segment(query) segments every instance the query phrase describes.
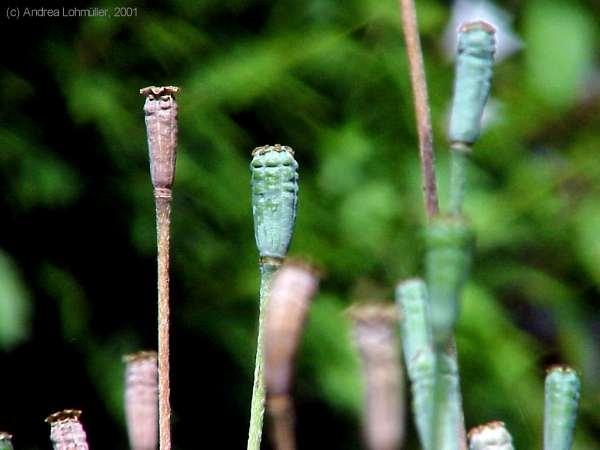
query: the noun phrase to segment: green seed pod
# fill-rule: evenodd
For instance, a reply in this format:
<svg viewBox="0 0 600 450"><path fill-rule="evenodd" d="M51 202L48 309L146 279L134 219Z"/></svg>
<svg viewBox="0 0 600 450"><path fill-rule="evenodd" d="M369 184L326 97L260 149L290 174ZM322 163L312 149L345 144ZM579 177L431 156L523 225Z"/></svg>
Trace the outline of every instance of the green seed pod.
<svg viewBox="0 0 600 450"><path fill-rule="evenodd" d="M458 317L460 292L467 278L470 269L473 240L473 234L471 228L463 217L458 215L436 217L426 228L426 276L431 308L431 321L434 339L438 346L445 346L452 333Z"/></svg>
<svg viewBox="0 0 600 450"><path fill-rule="evenodd" d="M433 411L436 376L436 361L434 351L432 347L428 347L416 354L411 363L411 368L408 373L411 382L412 404L413 411L418 432L422 447L426 450L432 450L432 440Z"/></svg>
<svg viewBox="0 0 600 450"><path fill-rule="evenodd" d="M250 165L252 177L251 181L252 189L252 204L254 220L255 239L261 258L271 258L282 259L286 256L292 237L296 215L298 184L298 165L293 156L293 150L286 146L276 145L256 148L253 152L253 158Z"/></svg>
<svg viewBox="0 0 600 450"><path fill-rule="evenodd" d="M401 321L401 330L403 347L407 368L410 374L412 368L413 362L417 354L425 348L430 347L433 341L429 316L430 316L427 298L427 289L425 283L420 279L411 279L399 283L396 287L395 295Z"/></svg>
<svg viewBox="0 0 600 450"><path fill-rule="evenodd" d="M431 449L434 392L435 386L435 355L431 330L429 308L427 298L427 289L424 282L419 279L411 279L399 283L396 287L395 294L400 318L403 352L408 373L411 383L413 411L422 446L426 450Z"/></svg>
<svg viewBox="0 0 600 450"><path fill-rule="evenodd" d="M514 448L511 435L507 430L504 423L499 421L494 421L471 429L468 435L469 439L469 450L514 450Z"/></svg>
<svg viewBox="0 0 600 450"><path fill-rule="evenodd" d="M573 437L577 413L580 394L580 381L578 376L574 370L566 366L554 366L548 370L545 382L545 403L544 426L544 450L568 450L572 448Z"/></svg>
<svg viewBox="0 0 600 450"><path fill-rule="evenodd" d="M12 439L12 435L8 433L4 432L0 432L0 450L13 450Z"/></svg>
<svg viewBox="0 0 600 450"><path fill-rule="evenodd" d="M459 29L457 58L453 102L450 123L449 137L451 142L473 143L478 139L480 132L480 124L483 110L489 96L494 60L495 45L494 28L490 25L482 21L465 24Z"/></svg>

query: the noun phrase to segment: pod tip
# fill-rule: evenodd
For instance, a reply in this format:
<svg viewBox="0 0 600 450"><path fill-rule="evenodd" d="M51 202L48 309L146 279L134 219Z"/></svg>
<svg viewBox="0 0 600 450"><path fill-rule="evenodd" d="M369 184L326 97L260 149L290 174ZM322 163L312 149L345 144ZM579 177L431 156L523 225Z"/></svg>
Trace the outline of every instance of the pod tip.
<svg viewBox="0 0 600 450"><path fill-rule="evenodd" d="M82 413L81 410L71 409L66 409L54 413L48 416L45 420L46 423L52 424L60 422L71 419L78 420Z"/></svg>
<svg viewBox="0 0 600 450"><path fill-rule="evenodd" d="M294 151L291 147L279 144L273 145L266 145L254 148L252 152L252 156L264 154L273 151L280 152L284 151L294 156Z"/></svg>
<svg viewBox="0 0 600 450"><path fill-rule="evenodd" d="M140 89L139 91L140 95L146 96L150 96L171 95L178 94L181 90L181 88L176 86L159 86L161 87L153 86L149 86Z"/></svg>
<svg viewBox="0 0 600 450"><path fill-rule="evenodd" d="M124 355L122 359L124 363L130 363L138 361L153 360L157 360L158 356L157 351L153 351L143 350L145 351L140 351L133 353Z"/></svg>
<svg viewBox="0 0 600 450"><path fill-rule="evenodd" d="M461 33L466 32L477 30L482 30L491 34L495 34L496 30L494 26L487 22L482 20L464 23L460 26L458 31Z"/></svg>

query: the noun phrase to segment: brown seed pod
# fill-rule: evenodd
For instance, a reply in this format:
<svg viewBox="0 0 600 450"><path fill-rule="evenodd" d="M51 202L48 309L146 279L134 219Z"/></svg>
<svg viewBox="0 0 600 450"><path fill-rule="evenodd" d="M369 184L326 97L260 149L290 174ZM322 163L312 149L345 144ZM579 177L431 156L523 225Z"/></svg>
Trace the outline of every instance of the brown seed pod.
<svg viewBox="0 0 600 450"><path fill-rule="evenodd" d="M315 272L305 264L294 262L284 264L275 274L271 283L269 302L267 306L265 324L265 372L267 396L286 395L290 392L296 352L310 303L318 288L318 278Z"/></svg>
<svg viewBox="0 0 600 450"><path fill-rule="evenodd" d="M51 428L50 433L50 437L54 450L89 450L87 441L87 437L82 425L79 420L81 414L81 410L63 410L53 414L46 418L46 422L50 424Z"/></svg>
<svg viewBox="0 0 600 450"><path fill-rule="evenodd" d="M125 409L130 446L132 450L153 450L157 448L158 434L158 376L157 353L153 351L143 351L123 357L126 364L125 381Z"/></svg>
<svg viewBox="0 0 600 450"><path fill-rule="evenodd" d="M155 197L170 197L175 174L176 152L178 129L177 119L178 111L175 95L180 92L180 88L172 86L159 87L152 86L140 89L140 94L146 97L144 108L148 142L152 182L155 190Z"/></svg>
<svg viewBox="0 0 600 450"><path fill-rule="evenodd" d="M397 320L396 309L393 305L371 303L353 306L348 312L354 323L353 335L361 356L365 385L364 434L368 448L374 450L393 450L399 448L404 436L404 403L401 396L403 383L396 333Z"/></svg>

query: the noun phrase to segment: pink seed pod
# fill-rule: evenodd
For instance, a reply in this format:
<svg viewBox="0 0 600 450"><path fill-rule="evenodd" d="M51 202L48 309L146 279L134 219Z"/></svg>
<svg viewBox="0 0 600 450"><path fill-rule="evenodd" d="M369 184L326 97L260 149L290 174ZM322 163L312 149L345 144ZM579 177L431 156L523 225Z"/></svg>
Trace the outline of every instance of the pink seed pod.
<svg viewBox="0 0 600 450"><path fill-rule="evenodd" d="M127 426L131 450L153 450L157 449L158 431L158 376L157 353L153 351L142 351L123 357L126 364L125 379L125 407Z"/></svg>
<svg viewBox="0 0 600 450"><path fill-rule="evenodd" d="M403 387L403 379L396 333L397 321L397 313L394 306L374 303L353 306L348 312L354 323L353 333L355 342L361 356L365 386L364 431L367 447L372 450L394 450L399 448L404 437L405 407L402 397Z"/></svg>
<svg viewBox="0 0 600 450"><path fill-rule="evenodd" d="M82 411L76 410L63 410L53 414L46 418L46 422L50 424L51 428L50 433L50 437L54 450L89 450L86 434L79 420Z"/></svg>
<svg viewBox="0 0 600 450"><path fill-rule="evenodd" d="M175 175L176 151L178 128L177 118L178 112L178 106L175 100L175 94L180 93L180 88L173 86L158 87L152 86L140 89L140 94L146 97L144 109L150 161L151 177L156 197L170 197Z"/></svg>
<svg viewBox="0 0 600 450"><path fill-rule="evenodd" d="M265 372L267 397L289 394L291 387L295 357L310 303L318 288L318 277L315 270L304 264L296 262L284 264L274 275L271 284L269 300L266 311L265 328Z"/></svg>

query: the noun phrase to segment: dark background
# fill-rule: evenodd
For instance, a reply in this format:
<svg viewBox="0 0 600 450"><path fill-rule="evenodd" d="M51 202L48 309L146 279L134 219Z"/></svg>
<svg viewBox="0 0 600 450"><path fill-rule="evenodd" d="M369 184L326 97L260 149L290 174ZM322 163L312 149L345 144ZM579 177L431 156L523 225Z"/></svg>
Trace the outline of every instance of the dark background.
<svg viewBox="0 0 600 450"><path fill-rule="evenodd" d="M248 164L253 146L276 143L293 146L300 166L301 187L298 219L291 255L311 258L328 272L311 313L300 357L296 387L300 448L360 448L361 378L344 311L356 299L391 300L395 282L421 273L423 212L413 110L397 2L390 0L170 1L154 6L140 2L19 4L21 16L25 7L132 7L137 17L47 18L0 18L2 39L0 130L0 430L12 431L17 450L49 448L47 415L62 408L81 408L91 448L127 448L122 405L123 353L155 347L156 298L154 214L140 88L152 84L181 86L179 155L173 207L172 268L172 370L173 436L175 448L241 448L245 447L255 348L258 272L250 206ZM467 426L495 419L506 421L518 448L541 448L544 367L557 361L573 365L583 377L583 393L575 449L597 449L600 426L600 316L597 305L600 292L600 90L599 55L600 7L596 1L514 0L494 3L515 18L512 27L523 47L498 62L483 137L474 152L466 209L478 234L477 252L457 334ZM446 125L454 66L444 55L442 42L453 6L449 1L417 1L430 92L442 201L446 190ZM411 424L406 448L418 448Z"/></svg>

